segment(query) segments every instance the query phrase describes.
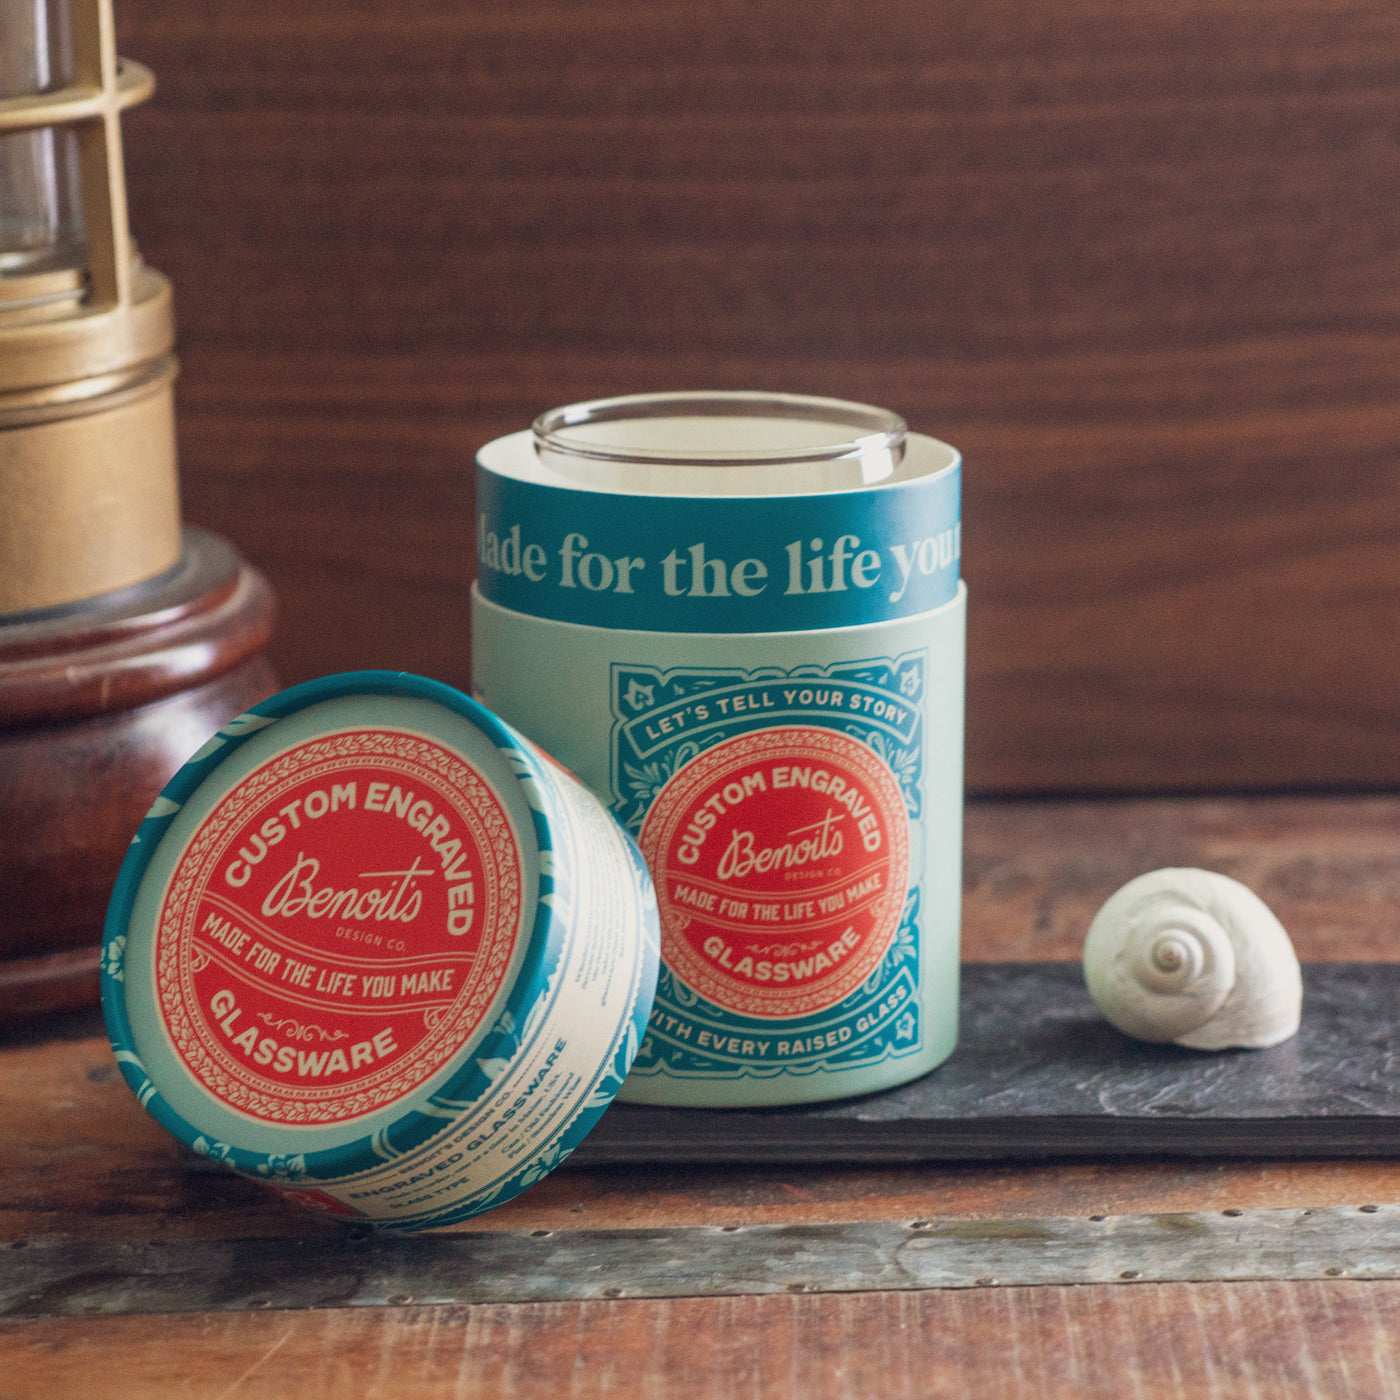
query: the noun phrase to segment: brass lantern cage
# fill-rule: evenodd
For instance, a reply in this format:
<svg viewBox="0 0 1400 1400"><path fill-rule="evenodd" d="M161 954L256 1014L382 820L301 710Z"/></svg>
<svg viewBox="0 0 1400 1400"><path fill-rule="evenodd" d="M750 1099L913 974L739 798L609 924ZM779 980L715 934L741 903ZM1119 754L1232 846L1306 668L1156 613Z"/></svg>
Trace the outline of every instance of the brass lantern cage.
<svg viewBox="0 0 1400 1400"><path fill-rule="evenodd" d="M149 69L117 58L111 0L72 0L65 24L71 36L70 76L61 87L0 99L0 142L25 132L70 129L75 142L82 240L21 256L0 255L0 616L26 615L74 605L159 576L179 563L181 544L173 405L174 327L170 283L140 260L129 234L120 122L122 110L149 97L155 86Z"/></svg>

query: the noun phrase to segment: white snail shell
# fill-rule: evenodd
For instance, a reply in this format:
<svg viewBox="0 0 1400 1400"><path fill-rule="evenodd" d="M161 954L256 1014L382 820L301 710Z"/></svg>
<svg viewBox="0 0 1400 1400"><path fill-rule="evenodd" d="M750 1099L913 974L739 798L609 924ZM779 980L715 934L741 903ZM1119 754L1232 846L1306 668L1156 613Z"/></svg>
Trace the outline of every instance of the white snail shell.
<svg viewBox="0 0 1400 1400"><path fill-rule="evenodd" d="M1168 868L1139 876L1113 894L1093 919L1084 946L1084 974L1092 997L1109 1022L1129 1035L1151 1042L1171 1042L1199 1049L1260 1048L1277 1044L1296 1033L1301 1016L1302 980L1296 953L1279 920L1255 893L1230 877L1200 869Z"/></svg>

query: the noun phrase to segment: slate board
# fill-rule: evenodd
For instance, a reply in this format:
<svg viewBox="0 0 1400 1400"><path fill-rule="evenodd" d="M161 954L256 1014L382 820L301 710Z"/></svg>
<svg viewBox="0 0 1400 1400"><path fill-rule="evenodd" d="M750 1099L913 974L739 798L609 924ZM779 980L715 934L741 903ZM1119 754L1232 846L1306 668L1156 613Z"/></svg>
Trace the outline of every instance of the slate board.
<svg viewBox="0 0 1400 1400"><path fill-rule="evenodd" d="M918 1081L884 1093L812 1106L741 1110L668 1109L615 1103L573 1156L586 1163L853 1162L1171 1155L1202 1157L1380 1157L1400 1154L1400 964L1313 964L1304 967L1304 1010L1300 1033L1277 1048L1251 1051L1204 1052L1134 1042L1109 1026L1092 1005L1078 963L1015 963L964 966L960 1044L950 1061Z"/></svg>

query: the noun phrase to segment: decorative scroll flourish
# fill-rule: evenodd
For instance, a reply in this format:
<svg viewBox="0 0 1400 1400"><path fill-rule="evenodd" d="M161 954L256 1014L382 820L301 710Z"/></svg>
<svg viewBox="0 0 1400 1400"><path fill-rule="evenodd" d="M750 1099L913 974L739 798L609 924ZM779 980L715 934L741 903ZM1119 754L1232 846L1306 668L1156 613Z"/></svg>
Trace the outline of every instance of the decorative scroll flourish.
<svg viewBox="0 0 1400 1400"><path fill-rule="evenodd" d="M304 1042L311 1040L314 1036L319 1042L333 1042L348 1038L347 1032L340 1028L331 1033L313 1023L301 1023L291 1017L275 1020L270 1012L264 1011L258 1016L260 1020L271 1029L282 1031L288 1039Z"/></svg>

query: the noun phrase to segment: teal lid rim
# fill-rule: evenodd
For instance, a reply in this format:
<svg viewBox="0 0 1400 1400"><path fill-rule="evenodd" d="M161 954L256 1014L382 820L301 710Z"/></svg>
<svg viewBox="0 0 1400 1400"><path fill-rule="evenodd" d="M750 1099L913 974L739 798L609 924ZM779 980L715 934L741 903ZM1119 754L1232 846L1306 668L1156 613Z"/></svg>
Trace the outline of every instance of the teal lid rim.
<svg viewBox="0 0 1400 1400"><path fill-rule="evenodd" d="M517 434L485 444L476 461L477 589L495 605L541 619L626 630L698 633L817 631L896 620L937 609L956 598L960 581L962 458L953 448L954 460L926 474L837 491L763 495L668 495L595 489L512 473L491 451ZM673 554L681 567L710 569L718 559L759 562L767 572L747 579L745 589L702 578L698 591L688 572L681 592L667 592L662 568ZM810 570L822 554L808 549L819 540L823 549L843 550L839 581L820 566L815 586ZM853 557L874 551L880 566L874 578L854 575ZM514 564L492 563L492 538L513 540ZM596 554L608 567L596 581L582 573L584 557ZM611 571L628 561L625 583ZM934 548L925 569L923 546ZM704 564L693 562L698 547ZM563 562L569 541L574 552ZM540 550L527 562L524 552Z"/></svg>
<svg viewBox="0 0 1400 1400"><path fill-rule="evenodd" d="M510 1059L519 1049L518 1028L559 962L566 930L553 910L552 833L541 796L543 769L514 732L482 705L449 685L406 672L360 671L324 677L283 690L227 723L170 779L140 825L117 877L104 925L101 965L101 1003L112 1047L122 1075L142 1106L191 1149L250 1176L289 1182L345 1177L383 1164L439 1134L446 1125L444 1114L455 1116L490 1091L492 1081L480 1067L479 1060ZM174 816L192 793L253 735L268 727L251 719L276 720L325 700L360 695L413 697L437 703L474 723L500 750L524 789L540 854L536 912L521 965L497 1018L468 1061L427 1100L442 1110L435 1114L412 1110L382 1128L334 1148L295 1154L257 1152L210 1139L171 1107L150 1078L136 1048L126 1007L125 984L126 937L140 883ZM557 1160L571 1150L601 1114L604 1105L569 1124ZM498 1201L516 1193L504 1188L491 1194Z"/></svg>

